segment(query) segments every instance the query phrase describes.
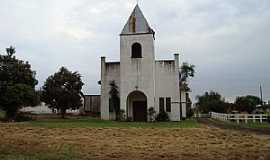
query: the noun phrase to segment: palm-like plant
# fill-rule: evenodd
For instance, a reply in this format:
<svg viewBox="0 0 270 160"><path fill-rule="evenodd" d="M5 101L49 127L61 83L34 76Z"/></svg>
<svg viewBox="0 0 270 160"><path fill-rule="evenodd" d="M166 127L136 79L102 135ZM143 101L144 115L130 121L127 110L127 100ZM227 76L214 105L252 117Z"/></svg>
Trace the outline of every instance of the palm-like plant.
<svg viewBox="0 0 270 160"><path fill-rule="evenodd" d="M116 114L116 120L119 120L120 118L120 101L118 87L115 82L116 81L111 81L110 84L111 90L110 88L109 95L110 93L111 104Z"/></svg>
<svg viewBox="0 0 270 160"><path fill-rule="evenodd" d="M195 71L195 65L189 64L186 62L184 62L181 67L180 70L179 74L180 84L180 88L186 91L190 91L190 88L188 86L188 81L187 83L188 78L193 77L194 77Z"/></svg>
<svg viewBox="0 0 270 160"><path fill-rule="evenodd" d="M189 64L186 62L185 61L181 67L180 74L180 80L183 81L188 81L186 80L190 77L194 77L195 71L195 65Z"/></svg>

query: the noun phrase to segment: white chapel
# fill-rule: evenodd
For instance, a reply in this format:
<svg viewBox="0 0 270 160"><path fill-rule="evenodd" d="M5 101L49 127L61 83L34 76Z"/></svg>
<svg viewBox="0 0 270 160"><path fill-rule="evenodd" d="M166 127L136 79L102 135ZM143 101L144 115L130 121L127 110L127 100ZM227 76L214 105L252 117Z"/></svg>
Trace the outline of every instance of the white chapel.
<svg viewBox="0 0 270 160"><path fill-rule="evenodd" d="M174 59L170 60L155 60L155 33L147 21L138 5L137 4L133 11L123 29L120 35L120 62L107 62L105 57L101 57L101 118L105 120L115 120L115 115L114 111L110 109L110 95L109 93L111 88L110 84L113 80L119 89L120 105L120 109L125 112L125 117L135 121L148 121L149 118L147 113L149 108L153 108L157 113L164 111L168 113L171 121L180 121L181 119L186 117L186 113L185 92L180 91L179 80L179 54L174 54Z"/></svg>

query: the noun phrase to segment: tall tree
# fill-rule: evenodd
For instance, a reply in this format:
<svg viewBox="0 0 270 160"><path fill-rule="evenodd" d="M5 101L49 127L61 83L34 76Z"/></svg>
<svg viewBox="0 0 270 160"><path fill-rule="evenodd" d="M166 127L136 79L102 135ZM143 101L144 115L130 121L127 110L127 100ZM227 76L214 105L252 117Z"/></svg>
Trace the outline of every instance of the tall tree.
<svg viewBox="0 0 270 160"><path fill-rule="evenodd" d="M180 88L185 91L190 91L190 89L188 85L188 78L193 77L194 77L195 71L195 65L189 64L186 62L184 62L181 67L180 70L179 74L180 84Z"/></svg>
<svg viewBox="0 0 270 160"><path fill-rule="evenodd" d="M197 96L197 99L198 101L196 105L197 105L198 109L201 113L205 113L214 112L225 113L227 111L226 106L227 108L227 103L225 103L225 99L218 93L213 91L209 92L207 92L203 95L199 96Z"/></svg>
<svg viewBox="0 0 270 160"><path fill-rule="evenodd" d="M66 67L61 67L59 71L53 75L49 76L44 85L42 91L42 95L41 100L45 102L49 107L49 108L56 109L61 113L62 118L64 118L66 113L67 108L68 109L77 109L82 106L82 102L81 100L82 94L81 90L83 85L84 85L81 79L81 75L77 72L72 72L65 68Z"/></svg>
<svg viewBox="0 0 270 160"><path fill-rule="evenodd" d="M189 64L186 62L184 62L181 67L180 73L181 75L181 81L188 81L186 80L190 77L194 77L195 71L195 65Z"/></svg>
<svg viewBox="0 0 270 160"><path fill-rule="evenodd" d="M111 88L109 92L110 96L110 104L114 111L115 111L116 115L116 120L120 120L120 101L118 87L115 82L116 81L112 81L111 80L110 85Z"/></svg>
<svg viewBox="0 0 270 160"><path fill-rule="evenodd" d="M6 113L7 119L12 119L16 118L16 114L21 107L28 106L33 106L37 104L37 95L38 95L35 91L35 87L38 83L35 77L36 73L31 70L31 65L27 62L18 59L14 56L16 52L15 48L12 46L6 49L6 55L0 55L0 106Z"/></svg>
<svg viewBox="0 0 270 160"><path fill-rule="evenodd" d="M257 105L261 104L261 99L258 97L250 95L246 95L248 96L238 97L237 97L235 102L236 106L236 110L240 111L241 112L246 112L251 113L255 110Z"/></svg>
<svg viewBox="0 0 270 160"><path fill-rule="evenodd" d="M182 99L182 95L181 93L182 91L186 92L186 106L187 115L188 117L192 116L192 111L191 107L192 103L190 97L189 99L189 94L187 92L190 92L191 90L188 83L188 79L192 77L194 77L195 71L195 66L186 62L184 62L180 68L179 75L179 79L180 95L180 99ZM182 103L181 104L182 106Z"/></svg>

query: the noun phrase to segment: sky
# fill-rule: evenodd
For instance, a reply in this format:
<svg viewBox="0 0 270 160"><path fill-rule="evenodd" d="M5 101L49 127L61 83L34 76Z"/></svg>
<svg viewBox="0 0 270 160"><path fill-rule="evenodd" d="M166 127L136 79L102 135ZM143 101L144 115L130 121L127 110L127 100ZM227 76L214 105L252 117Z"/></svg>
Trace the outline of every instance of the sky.
<svg viewBox="0 0 270 160"><path fill-rule="evenodd" d="M227 101L234 101L236 96L253 95L259 96L259 85L262 84L264 101L270 100L270 0L264 0L140 0L139 5L152 28L156 31L156 59L173 59L173 53L180 53L180 62L187 62L195 65L196 75L190 81L193 100L197 96L211 90L218 92L225 97ZM136 4L136 0L31 0L0 0L0 53L4 54L6 48L11 45L16 47L16 57L28 61L32 65L32 69L36 71L39 82L37 88L41 87L48 76L58 71L59 67L64 66L73 71L77 71L82 75L82 79L85 84L82 91L86 94L99 94L100 66L100 56L106 56L108 61L119 61L119 35L133 9Z"/></svg>

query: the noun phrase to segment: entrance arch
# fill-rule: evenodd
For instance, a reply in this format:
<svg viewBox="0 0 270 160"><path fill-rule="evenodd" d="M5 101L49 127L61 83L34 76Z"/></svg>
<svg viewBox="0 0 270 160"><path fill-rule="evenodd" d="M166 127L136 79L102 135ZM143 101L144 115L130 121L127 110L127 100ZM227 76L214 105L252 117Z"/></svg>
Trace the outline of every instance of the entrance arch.
<svg viewBox="0 0 270 160"><path fill-rule="evenodd" d="M127 98L127 113L128 118L134 119L133 120L133 121L144 122L148 121L147 120L147 98L145 94L143 92L139 91L134 91L130 93Z"/></svg>

